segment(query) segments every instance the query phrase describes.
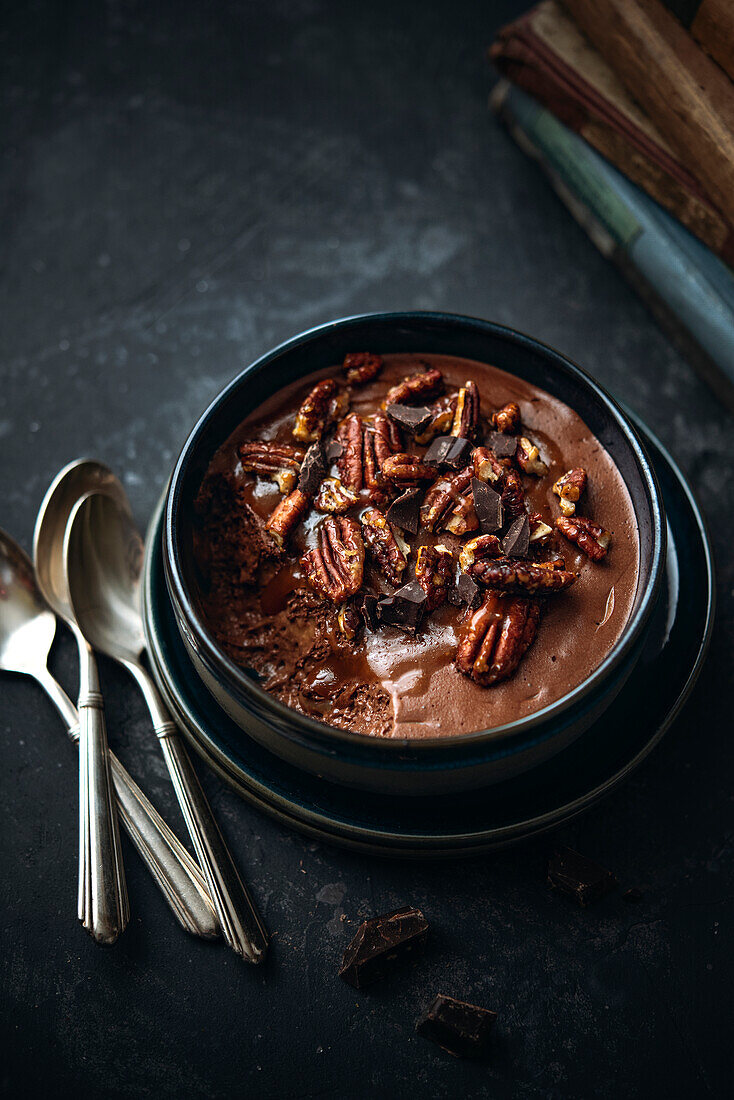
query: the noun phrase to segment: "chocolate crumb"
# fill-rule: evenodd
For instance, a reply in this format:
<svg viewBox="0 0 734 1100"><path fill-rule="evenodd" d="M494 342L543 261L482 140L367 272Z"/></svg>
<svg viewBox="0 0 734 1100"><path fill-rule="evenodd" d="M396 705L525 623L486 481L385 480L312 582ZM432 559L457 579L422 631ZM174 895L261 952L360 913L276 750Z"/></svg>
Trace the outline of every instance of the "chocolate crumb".
<svg viewBox="0 0 734 1100"><path fill-rule="evenodd" d="M303 460L297 487L305 496L314 497L327 472L322 448L319 442L314 442L308 449Z"/></svg>
<svg viewBox="0 0 734 1100"><path fill-rule="evenodd" d="M378 602L378 613L381 623L388 625L392 625L405 630L410 633L414 633L418 628L426 610L427 600L427 594L417 581L411 581L399 589L392 595L381 598Z"/></svg>
<svg viewBox="0 0 734 1100"><path fill-rule="evenodd" d="M448 602L455 606L466 606L472 609L476 609L481 601L481 591L478 585L470 575L461 572L458 578L455 588L449 590L448 597Z"/></svg>
<svg viewBox="0 0 734 1100"><path fill-rule="evenodd" d="M492 450L497 458L513 457L517 448L517 441L515 436L493 431L489 431L485 438L485 445Z"/></svg>
<svg viewBox="0 0 734 1100"><path fill-rule="evenodd" d="M554 853L549 862L548 869L548 883L563 893L575 899L581 907L586 907L604 896L617 887L616 878L611 872L584 856L568 848L563 848Z"/></svg>
<svg viewBox="0 0 734 1100"><path fill-rule="evenodd" d="M335 438L333 438L326 444L325 451L326 459L330 462L334 462L344 454L344 445Z"/></svg>
<svg viewBox="0 0 734 1100"><path fill-rule="evenodd" d="M437 436L431 443L423 457L423 463L428 466L439 467L445 463L446 456L453 446L456 440L453 436Z"/></svg>
<svg viewBox="0 0 734 1100"><path fill-rule="evenodd" d="M408 954L413 952L424 944L428 933L429 925L421 910L409 905L386 914L369 919L361 924L344 954L339 973L341 978L356 989L362 989L385 977Z"/></svg>
<svg viewBox="0 0 734 1100"><path fill-rule="evenodd" d="M447 1052L457 1057L480 1057L487 1053L491 1034L497 1016L495 1012L448 996L439 994L425 1014L418 1022L415 1028L418 1034L434 1042Z"/></svg>
<svg viewBox="0 0 734 1100"><path fill-rule="evenodd" d="M472 481L472 492L475 509L482 533L491 534L501 529L504 520L502 499L500 495L484 482L474 477Z"/></svg>
<svg viewBox="0 0 734 1100"><path fill-rule="evenodd" d="M471 453L473 449L471 442L465 438L456 438L447 452L444 459L444 464L450 468L458 470L462 469L468 464Z"/></svg>
<svg viewBox="0 0 734 1100"><path fill-rule="evenodd" d="M512 522L502 542L502 548L507 557L519 559L527 557L529 548L529 537L530 533L529 518L526 513Z"/></svg>
<svg viewBox="0 0 734 1100"><path fill-rule="evenodd" d="M628 903L637 903L643 900L644 896L644 892L638 888L634 887L626 890L622 895L622 900Z"/></svg>
<svg viewBox="0 0 734 1100"><path fill-rule="evenodd" d="M369 630L375 632L378 626L378 599L375 595L369 594L365 594L359 609Z"/></svg>
<svg viewBox="0 0 734 1100"><path fill-rule="evenodd" d="M432 418L432 411L429 407L419 406L412 406L395 403L387 406L386 411L389 417L398 424L412 434L416 434L423 430L430 422Z"/></svg>
<svg viewBox="0 0 734 1100"><path fill-rule="evenodd" d="M386 515L388 522L397 526L411 534L416 535L419 529L420 519L420 509L422 493L421 488L412 488L407 490L392 503L388 509Z"/></svg>

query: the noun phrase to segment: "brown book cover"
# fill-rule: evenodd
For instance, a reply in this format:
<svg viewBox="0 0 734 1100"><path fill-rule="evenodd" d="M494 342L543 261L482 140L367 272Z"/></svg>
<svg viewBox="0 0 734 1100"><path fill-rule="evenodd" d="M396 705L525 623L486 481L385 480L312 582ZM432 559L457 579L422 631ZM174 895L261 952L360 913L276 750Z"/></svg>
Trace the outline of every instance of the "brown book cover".
<svg viewBox="0 0 734 1100"><path fill-rule="evenodd" d="M489 54L502 74L539 100L564 124L580 134L594 148L669 211L725 261L734 265L734 229L697 179L683 163L654 124L627 91L618 76L555 0L544 0L525 15L501 30Z"/></svg>
<svg viewBox="0 0 734 1100"><path fill-rule="evenodd" d="M704 50L712 58L734 79L734 3L730 0L663 0L665 6L683 25Z"/></svg>

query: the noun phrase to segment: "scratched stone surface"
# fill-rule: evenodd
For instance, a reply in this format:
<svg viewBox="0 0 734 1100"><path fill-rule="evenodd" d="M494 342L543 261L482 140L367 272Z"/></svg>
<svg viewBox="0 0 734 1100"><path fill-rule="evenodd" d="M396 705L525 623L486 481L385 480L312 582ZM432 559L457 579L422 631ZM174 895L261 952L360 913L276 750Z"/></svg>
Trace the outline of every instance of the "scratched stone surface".
<svg viewBox="0 0 734 1100"><path fill-rule="evenodd" d="M4 13L2 72L0 423L2 525L29 548L37 505L57 468L79 454L97 455L122 475L140 524L145 525L193 419L239 368L283 338L334 316L375 309L442 308L487 317L528 331L579 361L642 416L679 459L707 509L719 559L719 612L712 653L684 714L638 773L605 802L548 839L469 862L425 866L351 854L302 838L254 811L202 767L202 777L224 831L274 933L271 958L263 970L249 968L220 946L196 941L180 931L130 846L125 851L133 921L114 949L100 949L85 938L75 919L76 841L75 757L49 703L29 681L3 678L0 699L2 831L2 1082L6 1095L98 1097L554 1097L687 1097L731 1094L732 924L732 691L734 499L731 486L732 421L486 109L493 78L482 55L496 27L523 9L521 3L431 5L380 0L359 6L316 0L129 3L33 0ZM406 903L422 905L434 928L426 954L372 991L357 993L335 977L339 958L361 919ZM183 827L139 698L122 673L101 662L111 743L174 825ZM416 1017L437 991L489 1006L499 1014L492 1055L484 1065L456 1061L413 1033ZM548 847L568 843L613 869L624 884L645 890L635 907L615 895L585 912L547 890L543 879ZM73 692L76 666L70 638L60 629L51 667Z"/></svg>

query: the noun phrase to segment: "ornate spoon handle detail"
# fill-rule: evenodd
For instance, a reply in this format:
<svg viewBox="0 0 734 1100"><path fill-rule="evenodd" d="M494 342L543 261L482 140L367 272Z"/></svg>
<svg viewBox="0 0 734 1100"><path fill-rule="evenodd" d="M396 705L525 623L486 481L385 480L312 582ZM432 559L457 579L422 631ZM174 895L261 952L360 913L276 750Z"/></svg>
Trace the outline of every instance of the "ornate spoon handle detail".
<svg viewBox="0 0 734 1100"><path fill-rule="evenodd" d="M174 914L186 931L211 940L219 935L219 926L204 879L198 866L161 816L111 750L109 756L112 780L117 800L119 818ZM72 702L48 671L37 677L65 721L71 741L79 743L79 715Z"/></svg>

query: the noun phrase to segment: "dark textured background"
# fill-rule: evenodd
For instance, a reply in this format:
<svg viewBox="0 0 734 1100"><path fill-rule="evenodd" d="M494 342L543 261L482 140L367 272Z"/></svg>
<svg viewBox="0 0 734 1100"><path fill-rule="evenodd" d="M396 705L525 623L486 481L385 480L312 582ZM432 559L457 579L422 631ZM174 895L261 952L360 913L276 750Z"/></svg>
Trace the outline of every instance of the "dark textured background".
<svg viewBox="0 0 734 1100"><path fill-rule="evenodd" d="M684 1097L725 1094L731 1083L732 893L732 556L731 421L559 204L540 175L486 113L492 77L482 56L496 26L522 9L523 3L426 5L380 0L359 6L319 0L262 0L246 3L48 2L6 5L2 42L2 277L0 420L2 524L29 547L37 505L57 468L79 454L96 455L122 474L141 525L145 524L193 418L240 367L281 339L337 315L372 309L443 308L486 317L524 329L574 357L644 418L681 461L707 509L718 554L720 609L712 653L687 709L639 773L605 803L557 835L646 891L640 906L625 906L617 895L584 913L546 890L543 871L549 841L464 864L416 867L346 854L285 832L205 775L216 811L275 934L270 962L262 972L180 932L132 849L125 847L133 920L115 949L100 950L76 924L75 757L50 706L30 682L2 680L2 1080L10 1096L295 1096ZM365 996L336 979L337 959L360 918L409 901L424 906L436 930L425 959ZM438 990L473 999L500 1012L494 1054L486 1066L456 1062L412 1033L418 1010ZM121 673L102 664L111 742L171 820L181 824L141 702ZM62 630L51 663L73 691L74 650Z"/></svg>

